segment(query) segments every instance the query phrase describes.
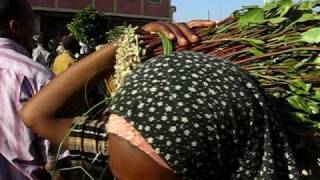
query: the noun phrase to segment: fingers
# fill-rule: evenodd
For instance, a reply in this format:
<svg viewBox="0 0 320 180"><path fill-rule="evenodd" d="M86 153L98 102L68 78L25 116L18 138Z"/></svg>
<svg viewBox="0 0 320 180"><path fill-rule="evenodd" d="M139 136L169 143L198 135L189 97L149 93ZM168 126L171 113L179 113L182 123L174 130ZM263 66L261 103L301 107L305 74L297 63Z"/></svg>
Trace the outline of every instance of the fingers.
<svg viewBox="0 0 320 180"><path fill-rule="evenodd" d="M197 27L209 27L214 26L217 24L213 21L207 20L195 20L188 23L189 24L183 23L178 23L174 24L166 22L152 22L142 27L142 30L149 32L160 32L165 34L168 38L172 40L177 39L178 44L184 46L188 44L189 43L196 43L199 39L191 30L190 28Z"/></svg>
<svg viewBox="0 0 320 180"><path fill-rule="evenodd" d="M189 28L200 27L212 27L216 25L216 22L215 21L207 20L193 20L189 22L188 21L188 26Z"/></svg>
<svg viewBox="0 0 320 180"><path fill-rule="evenodd" d="M185 34L185 32L180 29L180 28L177 24L173 24L166 22L159 22L161 23L165 26L168 27L175 36L175 37L177 40L178 44L184 46L188 44L189 37L187 36L191 36L189 34ZM190 30L191 34L192 36L192 33Z"/></svg>
<svg viewBox="0 0 320 180"><path fill-rule="evenodd" d="M195 43L199 40L198 36L195 35L191 30L186 23L177 23L176 25L179 29L182 32L189 42L194 43Z"/></svg>
<svg viewBox="0 0 320 180"><path fill-rule="evenodd" d="M185 37L184 32L188 32L185 30L182 31L177 25L166 22L151 22L141 28L143 30L149 32L160 32L165 34L168 38L172 40L177 39L178 44L184 46L188 44L189 42L188 40L190 35L187 34L187 38Z"/></svg>
<svg viewBox="0 0 320 180"><path fill-rule="evenodd" d="M171 30L170 28L169 28L165 25L161 23L157 22L151 22L141 28L143 30L147 32L153 33L160 32L165 34L168 38L172 40L175 39L175 35Z"/></svg>

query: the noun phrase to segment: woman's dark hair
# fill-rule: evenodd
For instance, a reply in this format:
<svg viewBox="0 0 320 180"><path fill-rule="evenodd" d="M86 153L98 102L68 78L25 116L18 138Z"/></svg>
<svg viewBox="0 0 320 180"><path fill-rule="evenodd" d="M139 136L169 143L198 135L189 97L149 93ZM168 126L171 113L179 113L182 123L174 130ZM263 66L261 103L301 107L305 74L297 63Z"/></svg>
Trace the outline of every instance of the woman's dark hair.
<svg viewBox="0 0 320 180"><path fill-rule="evenodd" d="M37 39L36 40L37 43L40 44L45 45L46 46L48 42L48 39L46 35L42 32L40 32Z"/></svg>
<svg viewBox="0 0 320 180"><path fill-rule="evenodd" d="M8 24L8 23L10 20L11 19L21 18L24 10L25 12L28 2L25 0L0 0L0 33Z"/></svg>

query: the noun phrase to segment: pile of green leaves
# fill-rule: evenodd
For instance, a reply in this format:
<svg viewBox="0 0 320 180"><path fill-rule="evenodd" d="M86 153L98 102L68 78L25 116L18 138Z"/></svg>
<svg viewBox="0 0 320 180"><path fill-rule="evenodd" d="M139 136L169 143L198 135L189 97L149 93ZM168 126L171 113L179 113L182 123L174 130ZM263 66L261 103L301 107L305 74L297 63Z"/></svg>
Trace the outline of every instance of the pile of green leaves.
<svg viewBox="0 0 320 180"><path fill-rule="evenodd" d="M125 26L117 26L115 27L109 31L106 32L106 36L109 43L110 42L121 36L124 32L126 28Z"/></svg>
<svg viewBox="0 0 320 180"><path fill-rule="evenodd" d="M202 38L200 42L187 47L183 47L176 44L172 46L168 43L162 44L160 38L153 35L141 35L142 43L139 45L147 49L147 53L143 60L145 60L163 53L168 50L173 49L173 51L189 50L207 53L207 54L229 60L245 69L258 79L265 90L279 100L284 101L281 110L290 114L290 119L307 125L308 126L320 130L320 59L319 55L320 49L320 15L316 8L320 1L304 1L295 3L291 0L281 0L270 2L261 7L257 6L248 6L233 13L233 15L219 23L217 27L211 28L197 28L193 30Z"/></svg>
<svg viewBox="0 0 320 180"><path fill-rule="evenodd" d="M93 49L97 46L101 44L104 44L107 40L107 38L105 34L107 28L106 19L104 15L91 6L88 6L82 11L76 14L72 21L67 26L70 32L74 34L78 41L80 41L84 43L89 46L89 48Z"/></svg>

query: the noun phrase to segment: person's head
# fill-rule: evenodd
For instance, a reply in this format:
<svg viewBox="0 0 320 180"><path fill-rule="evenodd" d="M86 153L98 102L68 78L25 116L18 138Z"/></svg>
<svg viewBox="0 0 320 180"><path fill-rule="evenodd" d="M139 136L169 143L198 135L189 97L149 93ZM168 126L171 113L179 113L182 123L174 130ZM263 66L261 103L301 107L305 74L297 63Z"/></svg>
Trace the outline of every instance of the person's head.
<svg viewBox="0 0 320 180"><path fill-rule="evenodd" d="M10 38L10 39L14 40L23 46L28 49L32 48L33 40L32 42L33 28L33 15L31 7L29 1L25 0L0 0L0 37Z"/></svg>
<svg viewBox="0 0 320 180"><path fill-rule="evenodd" d="M79 52L80 48L79 42L76 40L74 36L67 36L63 38L62 43L64 49L67 50L71 51L74 54L78 52Z"/></svg>
<svg viewBox="0 0 320 180"><path fill-rule="evenodd" d="M35 42L39 45L46 46L48 41L44 34L45 33L39 33L36 37L35 39L34 37Z"/></svg>

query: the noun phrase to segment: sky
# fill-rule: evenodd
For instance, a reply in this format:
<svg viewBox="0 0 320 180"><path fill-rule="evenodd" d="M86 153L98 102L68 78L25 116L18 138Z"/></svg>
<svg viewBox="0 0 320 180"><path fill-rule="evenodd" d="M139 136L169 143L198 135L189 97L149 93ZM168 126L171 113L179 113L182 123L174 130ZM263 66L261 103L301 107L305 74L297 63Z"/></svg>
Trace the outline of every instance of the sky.
<svg viewBox="0 0 320 180"><path fill-rule="evenodd" d="M208 19L208 10L210 13L210 19L215 20L221 20L227 17L235 10L239 9L243 6L252 5L263 5L264 1L265 0L172 0L172 5L176 6L177 7L177 11L174 15L174 21L177 22L187 22L191 20L198 19Z"/></svg>

